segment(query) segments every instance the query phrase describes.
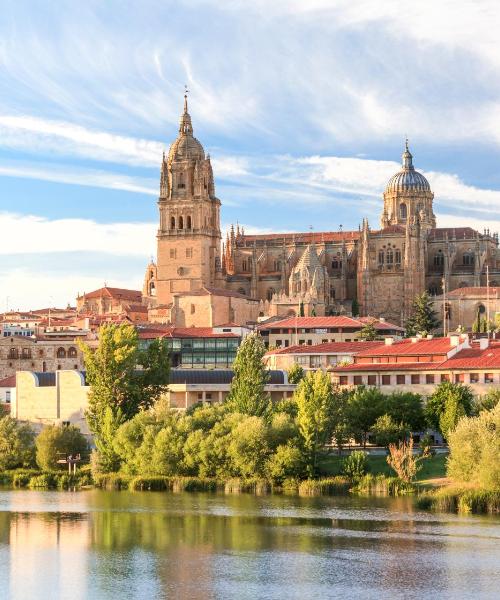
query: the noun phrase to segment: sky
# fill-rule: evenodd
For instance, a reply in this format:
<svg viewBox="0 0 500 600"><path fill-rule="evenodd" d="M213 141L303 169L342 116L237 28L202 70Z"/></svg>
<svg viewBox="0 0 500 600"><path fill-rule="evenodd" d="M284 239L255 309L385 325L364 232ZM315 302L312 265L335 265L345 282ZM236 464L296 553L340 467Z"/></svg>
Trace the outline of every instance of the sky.
<svg viewBox="0 0 500 600"><path fill-rule="evenodd" d="M375 227L379 226L385 182L398 170L406 135L417 167L428 178L435 195L434 209L440 226L470 226L500 231L500 6L496 1L404 0L153 0L129 1L3 0L0 24L0 311L74 304L76 295L105 285L141 289L146 263L155 256L160 157L176 137L186 84L194 132L212 158L217 195L222 201L222 229L237 221L249 232L357 229L364 216Z"/></svg>

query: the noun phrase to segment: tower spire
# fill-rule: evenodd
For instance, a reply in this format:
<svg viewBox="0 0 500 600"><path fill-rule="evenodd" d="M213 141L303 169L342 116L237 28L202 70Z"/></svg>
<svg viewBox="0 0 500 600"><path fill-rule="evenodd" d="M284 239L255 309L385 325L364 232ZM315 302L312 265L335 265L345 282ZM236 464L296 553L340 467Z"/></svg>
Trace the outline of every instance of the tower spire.
<svg viewBox="0 0 500 600"><path fill-rule="evenodd" d="M188 95L189 91L186 85L185 88L183 113L181 116L179 128L179 133L186 135L192 135L193 133L191 118L188 111Z"/></svg>
<svg viewBox="0 0 500 600"><path fill-rule="evenodd" d="M402 163L403 169L408 170L414 170L414 168L412 162L412 155L409 149L408 141L408 137L406 137L405 140L405 149L402 155Z"/></svg>

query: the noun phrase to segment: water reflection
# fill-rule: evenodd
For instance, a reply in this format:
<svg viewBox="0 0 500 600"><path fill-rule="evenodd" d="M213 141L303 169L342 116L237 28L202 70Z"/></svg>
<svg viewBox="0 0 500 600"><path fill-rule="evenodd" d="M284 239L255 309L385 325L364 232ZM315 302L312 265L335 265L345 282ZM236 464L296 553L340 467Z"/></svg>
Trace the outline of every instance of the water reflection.
<svg viewBox="0 0 500 600"><path fill-rule="evenodd" d="M215 598L329 598L343 596L349 598L494 598L500 586L500 519L419 513L408 498L304 498L275 496L139 493L89 491L76 493L11 491L0 493L0 597L18 599L45 598L100 598L187 598L196 600Z"/></svg>

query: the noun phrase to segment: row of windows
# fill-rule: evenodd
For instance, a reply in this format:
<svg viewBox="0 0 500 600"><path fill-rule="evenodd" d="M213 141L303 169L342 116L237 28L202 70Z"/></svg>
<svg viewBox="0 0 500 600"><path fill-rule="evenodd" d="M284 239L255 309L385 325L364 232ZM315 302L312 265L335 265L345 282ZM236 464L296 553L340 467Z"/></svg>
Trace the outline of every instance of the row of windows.
<svg viewBox="0 0 500 600"><path fill-rule="evenodd" d="M188 215L185 222L183 216L179 216L176 222L176 217L172 216L171 219L170 223L171 229L183 229L185 228L189 230L192 228L192 221L191 216Z"/></svg>
<svg viewBox="0 0 500 600"><path fill-rule="evenodd" d="M187 247L189 248L185 248L185 258L190 259L193 257L193 248L191 247ZM170 248L170 259L177 259L177 249L175 248Z"/></svg>
<svg viewBox="0 0 500 600"><path fill-rule="evenodd" d="M475 261L474 260L474 256L472 252L467 252L462 255L462 266L473 266ZM438 254L434 255L433 259L433 263L435 267L444 267L444 254L440 252Z"/></svg>
<svg viewBox="0 0 500 600"><path fill-rule="evenodd" d="M239 345L239 338L199 338L193 339L187 338L185 339L172 339L166 340L166 345L170 352L171 351L182 352L194 350L229 351L231 352L236 351ZM140 344L141 349L147 348L151 342L147 341Z"/></svg>
<svg viewBox="0 0 500 600"><path fill-rule="evenodd" d="M439 375L435 374L411 374L409 378L412 385L425 384L436 384L440 382L450 382L451 378L450 374L443 374ZM478 373L469 373L470 383L494 383L494 373L488 373L480 374ZM370 386L377 386L377 375L369 375L365 378L359 374L353 377L353 385L362 385L365 383ZM380 379L381 385L394 385L393 375L385 374ZM403 374L399 374L395 376L395 385L407 385L407 376ZM465 383L465 374L461 374L456 374L454 379L455 383ZM348 376L340 376L339 381L340 385L348 385Z"/></svg>
<svg viewBox="0 0 500 600"><path fill-rule="evenodd" d="M17 348L9 348L8 359L31 359L33 354L31 348L22 348L21 350ZM77 358L77 351L75 347L70 347L67 351L61 347L57 349L56 354L57 358ZM43 357L45 352L41 349L37 351L39 357Z"/></svg>
<svg viewBox="0 0 500 600"><path fill-rule="evenodd" d="M383 264L391 265L395 264L400 266L401 262L401 250L397 249L388 248L387 250L380 250L378 255L378 259L379 265L385 265Z"/></svg>

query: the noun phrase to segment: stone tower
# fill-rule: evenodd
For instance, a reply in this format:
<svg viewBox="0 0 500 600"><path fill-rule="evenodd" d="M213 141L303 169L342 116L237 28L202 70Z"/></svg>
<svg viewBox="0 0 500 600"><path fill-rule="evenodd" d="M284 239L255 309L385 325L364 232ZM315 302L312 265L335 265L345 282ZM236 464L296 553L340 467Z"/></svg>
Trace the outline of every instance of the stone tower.
<svg viewBox="0 0 500 600"><path fill-rule="evenodd" d="M405 150L402 155L402 169L390 179L384 193L384 207L381 221L382 229L391 225L405 225L418 219L423 230L436 228L436 220L433 210L433 203L434 195L426 178L413 167L413 157L408 148L408 140L406 140Z"/></svg>
<svg viewBox="0 0 500 600"><path fill-rule="evenodd" d="M222 276L220 253L220 201L215 195L214 179L209 156L205 156L204 150L200 142L194 137L191 119L188 111L187 96L184 95L184 110L180 120L178 137L171 145L168 156L163 156L161 167L159 205L160 223L157 235L157 255L156 272L149 267L148 272L154 274L156 281L149 281L147 274L144 286L145 291L155 289L155 296L147 293L147 300L150 305L164 306L171 303L173 294L183 292L195 292L203 287L215 287Z"/></svg>

